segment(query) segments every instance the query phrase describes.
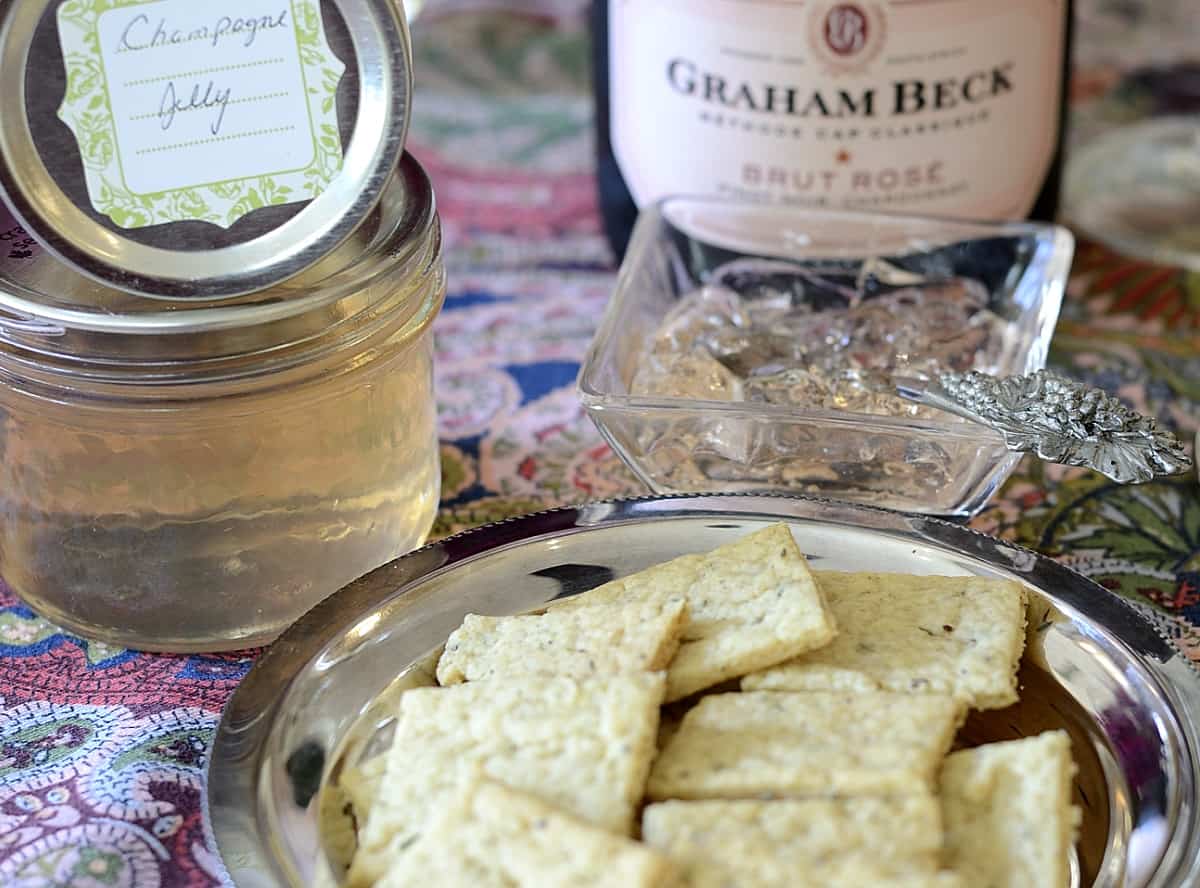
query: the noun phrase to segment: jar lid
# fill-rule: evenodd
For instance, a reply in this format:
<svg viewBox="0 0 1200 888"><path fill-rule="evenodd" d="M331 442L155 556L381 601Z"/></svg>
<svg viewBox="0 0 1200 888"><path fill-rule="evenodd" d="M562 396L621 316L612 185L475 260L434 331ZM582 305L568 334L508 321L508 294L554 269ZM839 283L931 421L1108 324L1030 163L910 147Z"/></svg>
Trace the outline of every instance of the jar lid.
<svg viewBox="0 0 1200 888"><path fill-rule="evenodd" d="M371 217L403 152L412 92L411 51L403 7L393 0L27 0L0 7L0 83L11 85L0 93L0 194L24 228L55 256L102 284L152 299L214 301L259 291L293 278L338 249Z"/></svg>
<svg viewBox="0 0 1200 888"><path fill-rule="evenodd" d="M174 346L169 342L183 335L252 328L275 320L296 317L361 297L370 300L389 289L404 288L406 272L439 236L433 192L427 175L413 157L405 152L392 174L381 198L369 217L335 250L315 264L282 283L237 296L219 300L153 298L121 290L83 274L48 252L0 202L0 348L19 342L33 348L61 350L59 338L80 330L120 338L161 340L166 355ZM151 346L129 346L143 352Z"/></svg>

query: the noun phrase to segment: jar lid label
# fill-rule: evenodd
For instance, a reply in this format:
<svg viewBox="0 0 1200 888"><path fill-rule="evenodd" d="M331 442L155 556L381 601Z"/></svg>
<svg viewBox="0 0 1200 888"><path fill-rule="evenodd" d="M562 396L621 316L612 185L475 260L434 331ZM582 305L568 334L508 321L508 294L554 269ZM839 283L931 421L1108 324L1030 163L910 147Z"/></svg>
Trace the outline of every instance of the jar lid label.
<svg viewBox="0 0 1200 888"><path fill-rule="evenodd" d="M17 86L0 90L0 196L23 226L53 255L105 285L161 301L220 301L271 288L322 262L372 217L404 151L412 90L411 49L403 5L395 0L24 0L0 5L0 83Z"/></svg>
<svg viewBox="0 0 1200 888"><path fill-rule="evenodd" d="M226 228L256 209L311 199L324 191L344 165L336 111L337 89L346 68L329 45L316 0L206 0L74 0L58 7L57 20L68 85L58 114L78 141L91 206L125 229L196 219Z"/></svg>

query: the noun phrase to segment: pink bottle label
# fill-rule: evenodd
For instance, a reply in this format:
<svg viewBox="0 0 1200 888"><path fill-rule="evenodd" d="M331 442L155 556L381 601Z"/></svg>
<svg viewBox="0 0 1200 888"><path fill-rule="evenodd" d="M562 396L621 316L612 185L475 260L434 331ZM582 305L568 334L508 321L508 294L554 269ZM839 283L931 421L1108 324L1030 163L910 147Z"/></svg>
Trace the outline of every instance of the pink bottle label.
<svg viewBox="0 0 1200 888"><path fill-rule="evenodd" d="M639 206L669 194L710 195L793 204L1004 219L1024 216L1032 206L1048 172L1056 145L1066 0L854 0L610 0L611 123L614 153Z"/></svg>

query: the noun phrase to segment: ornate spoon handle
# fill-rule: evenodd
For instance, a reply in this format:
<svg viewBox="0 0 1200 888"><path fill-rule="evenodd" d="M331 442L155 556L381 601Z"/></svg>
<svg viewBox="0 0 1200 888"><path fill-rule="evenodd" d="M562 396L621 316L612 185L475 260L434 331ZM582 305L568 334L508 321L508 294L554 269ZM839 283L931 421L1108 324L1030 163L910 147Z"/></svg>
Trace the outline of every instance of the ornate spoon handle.
<svg viewBox="0 0 1200 888"><path fill-rule="evenodd" d="M1041 460L1093 469L1120 483L1138 483L1187 471L1193 463L1179 440L1168 431L1158 428L1154 419L1134 412L1101 390L1042 371L1031 374L999 378L973 371L966 373L943 372L936 380L897 380L897 393L906 399L940 409L989 426L1002 434L1009 450L1035 453Z"/></svg>

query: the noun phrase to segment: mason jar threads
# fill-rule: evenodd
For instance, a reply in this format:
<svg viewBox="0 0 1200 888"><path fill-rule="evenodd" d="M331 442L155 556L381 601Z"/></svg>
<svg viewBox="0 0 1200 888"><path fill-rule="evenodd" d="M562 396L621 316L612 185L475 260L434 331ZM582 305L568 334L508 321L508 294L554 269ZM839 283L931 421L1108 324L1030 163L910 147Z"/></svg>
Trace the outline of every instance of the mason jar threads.
<svg viewBox="0 0 1200 888"><path fill-rule="evenodd" d="M211 651L261 645L335 589L421 543L433 522L440 488L430 328L446 294L439 225L429 180L406 154L368 221L334 252L283 284L217 303L157 300L106 287L37 250L0 267L0 575L22 599L49 619L87 638L147 650Z"/></svg>

